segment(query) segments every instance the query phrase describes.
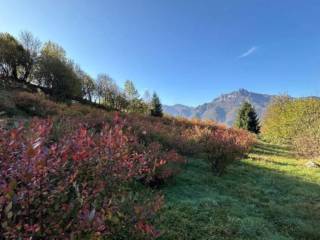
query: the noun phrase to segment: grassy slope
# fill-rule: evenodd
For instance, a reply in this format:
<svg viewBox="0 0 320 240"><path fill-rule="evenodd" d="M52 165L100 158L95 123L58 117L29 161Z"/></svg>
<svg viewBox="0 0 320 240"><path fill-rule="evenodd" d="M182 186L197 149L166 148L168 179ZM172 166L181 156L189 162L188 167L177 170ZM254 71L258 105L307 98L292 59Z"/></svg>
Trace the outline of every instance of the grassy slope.
<svg viewBox="0 0 320 240"><path fill-rule="evenodd" d="M298 160L285 148L264 143L260 143L249 156L249 157L230 166L228 171L223 177L216 177L211 174L205 162L198 159L191 159L184 172L177 178L176 183L164 188L163 191L167 200L162 216L158 221L164 232L161 239L270 239L320 239L320 170L305 168L305 160Z"/></svg>

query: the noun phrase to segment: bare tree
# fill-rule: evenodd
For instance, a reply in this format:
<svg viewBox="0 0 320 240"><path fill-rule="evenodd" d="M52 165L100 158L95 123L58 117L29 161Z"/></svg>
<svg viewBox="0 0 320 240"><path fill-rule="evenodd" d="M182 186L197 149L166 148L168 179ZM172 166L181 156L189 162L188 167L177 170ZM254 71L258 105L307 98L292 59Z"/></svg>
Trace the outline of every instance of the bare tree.
<svg viewBox="0 0 320 240"><path fill-rule="evenodd" d="M99 74L97 80L97 94L99 99L99 103L105 104L107 106L111 108L116 108L116 99L120 96L121 92L119 88L112 78L106 74Z"/></svg>
<svg viewBox="0 0 320 240"><path fill-rule="evenodd" d="M24 31L20 33L20 42L21 44L27 52L30 57L30 60L28 65L26 65L26 74L28 77L31 76L36 65L40 54L41 45L41 41L37 38L30 32L26 31ZM25 80L29 80L30 82L30 78Z"/></svg>
<svg viewBox="0 0 320 240"><path fill-rule="evenodd" d="M134 85L133 81L130 80L126 80L125 84L124 85L124 91L126 98L130 101L135 100L133 99L137 99L139 98L139 94L138 91Z"/></svg>
<svg viewBox="0 0 320 240"><path fill-rule="evenodd" d="M26 31L22 31L20 34L20 41L23 46L30 54L30 55L33 59L37 57L39 55L41 47L41 41L37 38L30 32Z"/></svg>
<svg viewBox="0 0 320 240"><path fill-rule="evenodd" d="M75 71L79 79L80 79L82 92L82 96L92 102L96 90L96 86L94 80L85 72L81 69L79 65L75 65L74 67L74 71Z"/></svg>

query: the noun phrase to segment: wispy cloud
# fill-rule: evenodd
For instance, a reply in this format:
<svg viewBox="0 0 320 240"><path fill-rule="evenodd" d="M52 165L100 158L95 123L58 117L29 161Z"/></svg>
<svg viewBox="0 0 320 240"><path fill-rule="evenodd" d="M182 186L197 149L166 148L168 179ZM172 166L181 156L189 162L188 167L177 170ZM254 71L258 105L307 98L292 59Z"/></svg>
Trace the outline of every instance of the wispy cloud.
<svg viewBox="0 0 320 240"><path fill-rule="evenodd" d="M243 53L239 56L237 57L240 58L245 58L251 55L257 51L258 49L258 47L257 46L253 46L245 52Z"/></svg>

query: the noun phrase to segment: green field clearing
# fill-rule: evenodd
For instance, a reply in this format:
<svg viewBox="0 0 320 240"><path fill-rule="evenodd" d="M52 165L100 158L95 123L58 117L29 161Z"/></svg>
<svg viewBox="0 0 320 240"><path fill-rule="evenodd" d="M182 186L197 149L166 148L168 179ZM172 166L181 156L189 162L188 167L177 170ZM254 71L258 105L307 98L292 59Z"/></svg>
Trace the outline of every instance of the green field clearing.
<svg viewBox="0 0 320 240"><path fill-rule="evenodd" d="M198 159L190 159L184 171L179 175L174 183L162 188L166 198L166 205L158 221L163 231L162 239L266 239L270 240L281 239L320 239L320 168L310 169L305 166L306 160L296 158L288 148L264 143L261 142L246 159L234 163L222 177L214 177L205 161Z"/></svg>

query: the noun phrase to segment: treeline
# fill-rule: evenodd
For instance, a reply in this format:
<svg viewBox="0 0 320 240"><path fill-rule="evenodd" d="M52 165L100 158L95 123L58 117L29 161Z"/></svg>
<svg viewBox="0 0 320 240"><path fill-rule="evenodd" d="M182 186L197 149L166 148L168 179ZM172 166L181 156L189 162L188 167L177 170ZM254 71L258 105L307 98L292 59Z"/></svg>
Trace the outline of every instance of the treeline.
<svg viewBox="0 0 320 240"><path fill-rule="evenodd" d="M275 98L268 108L263 120L262 129L262 133L264 138L272 142L279 143L292 144L300 155L310 158L315 158L320 157L320 99L315 98L295 99L285 96L280 96Z"/></svg>
<svg viewBox="0 0 320 240"><path fill-rule="evenodd" d="M63 101L77 100L86 103L103 106L107 109L128 112L150 113L155 116L162 116L162 108L160 100L156 93L150 94L147 90L143 99L135 87L133 81L127 80L122 90L113 79L106 74L99 74L95 80L72 60L67 57L66 52L62 47L55 43L50 41L43 43L29 32L21 32L19 40L8 33L0 33L0 87L5 88L11 88L23 85L32 88L40 89L56 100Z"/></svg>

